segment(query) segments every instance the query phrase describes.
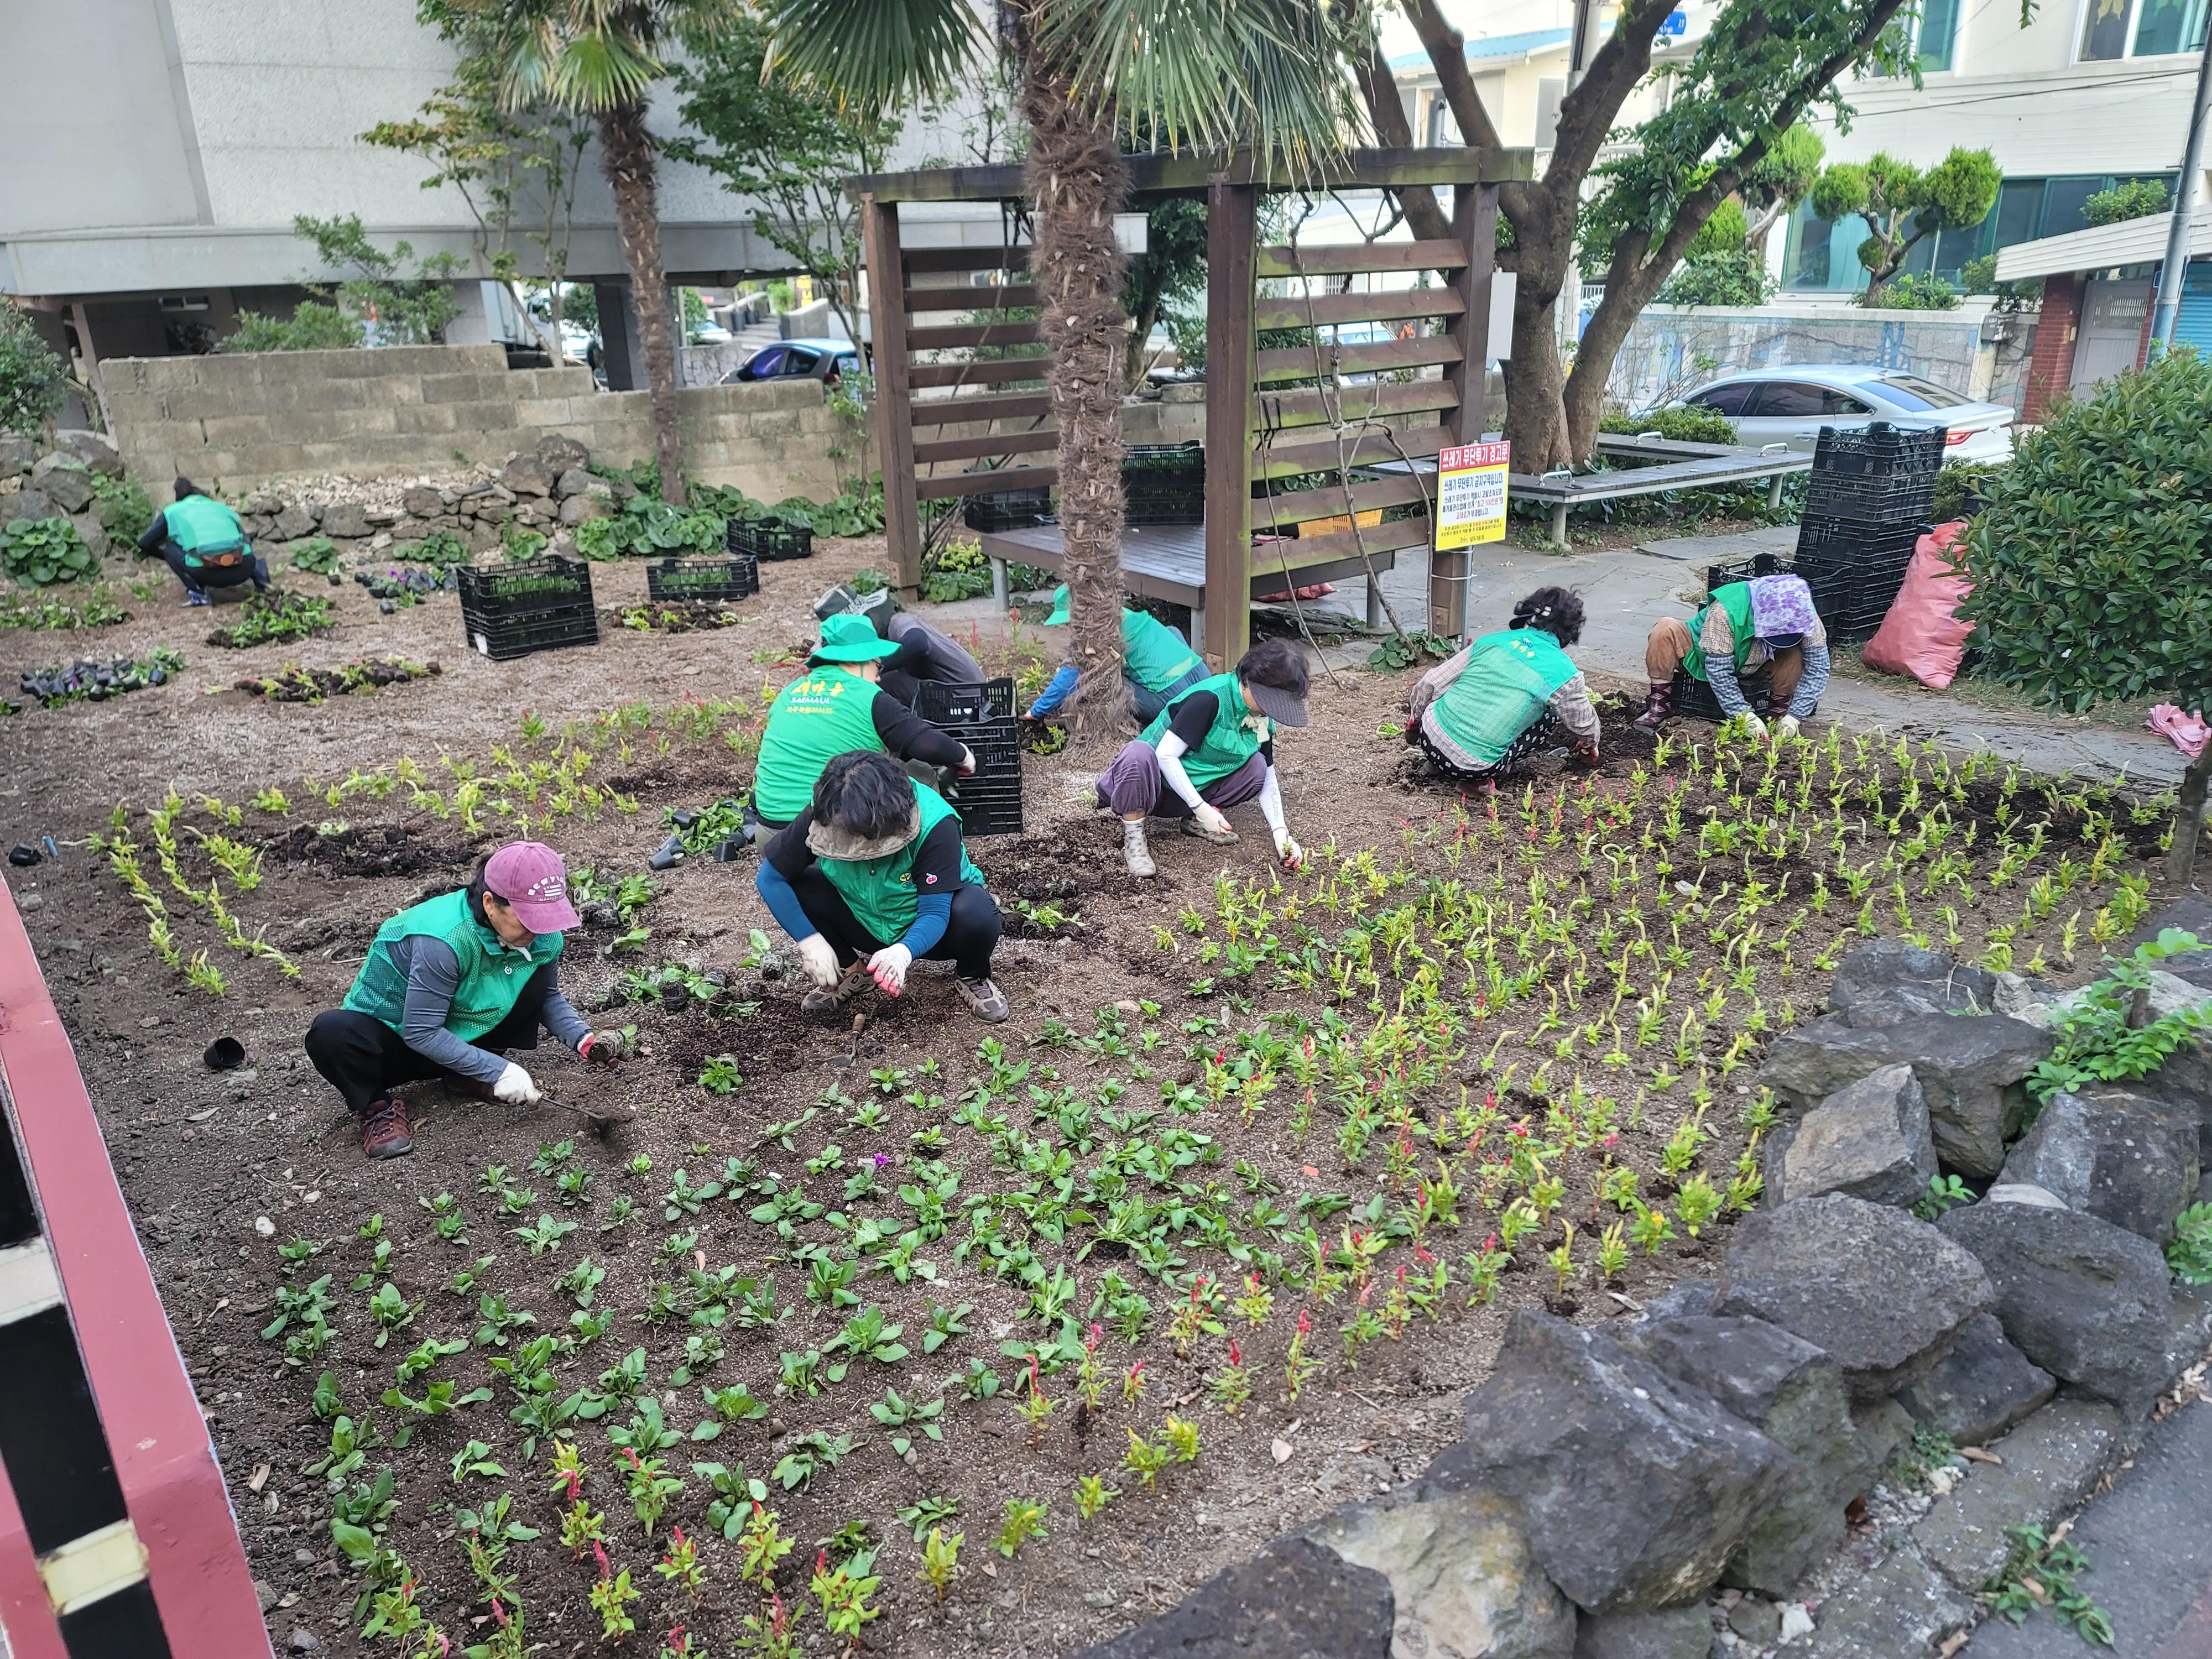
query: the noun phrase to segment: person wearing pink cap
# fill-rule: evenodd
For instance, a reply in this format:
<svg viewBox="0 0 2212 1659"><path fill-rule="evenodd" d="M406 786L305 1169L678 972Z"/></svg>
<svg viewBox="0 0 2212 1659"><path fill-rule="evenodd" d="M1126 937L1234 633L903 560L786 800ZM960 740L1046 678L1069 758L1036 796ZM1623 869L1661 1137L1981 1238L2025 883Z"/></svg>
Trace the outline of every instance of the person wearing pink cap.
<svg viewBox="0 0 2212 1659"><path fill-rule="evenodd" d="M502 847L481 863L467 887L419 902L382 925L341 1008L318 1015L304 1039L308 1058L360 1119L365 1153L374 1159L401 1157L413 1150L405 1104L392 1091L401 1083L434 1078L472 1097L528 1106L543 1097L531 1074L504 1051L534 1048L544 1029L592 1063L612 1066L621 1056L618 1034L592 1031L558 990L556 965L566 931L578 925L560 854L540 843L521 842Z"/></svg>

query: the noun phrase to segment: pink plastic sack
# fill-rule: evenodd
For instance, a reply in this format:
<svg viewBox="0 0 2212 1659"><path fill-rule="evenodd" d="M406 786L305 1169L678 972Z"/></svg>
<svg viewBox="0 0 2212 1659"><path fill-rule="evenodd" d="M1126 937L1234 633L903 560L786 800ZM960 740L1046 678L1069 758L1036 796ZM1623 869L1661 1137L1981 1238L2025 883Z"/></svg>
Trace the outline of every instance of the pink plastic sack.
<svg viewBox="0 0 2212 1659"><path fill-rule="evenodd" d="M1932 689L1945 689L1955 679L1973 623L1957 617L1956 608L1972 590L1968 578L1951 568L1948 549L1968 529L1966 520L1942 524L1919 538L1899 592L1877 631L1863 649L1863 659L1868 667L1911 678Z"/></svg>

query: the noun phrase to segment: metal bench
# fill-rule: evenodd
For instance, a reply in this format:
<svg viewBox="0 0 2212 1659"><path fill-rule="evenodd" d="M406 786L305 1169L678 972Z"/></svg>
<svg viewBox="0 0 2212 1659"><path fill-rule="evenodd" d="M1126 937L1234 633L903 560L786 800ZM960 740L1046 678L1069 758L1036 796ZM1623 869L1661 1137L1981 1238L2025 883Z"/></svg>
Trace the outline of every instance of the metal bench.
<svg viewBox="0 0 2212 1659"><path fill-rule="evenodd" d="M1760 449L1668 440L1646 433L1639 435L1605 434L1598 438L1598 454L1611 460L1650 463L1597 473L1573 474L1563 470L1540 475L1509 474L1509 499L1547 503L1552 507L1551 541L1555 547L1567 547L1568 514L1574 505L1767 478L1769 507L1779 506L1784 479L1790 473L1810 471L1814 456L1777 443Z"/></svg>

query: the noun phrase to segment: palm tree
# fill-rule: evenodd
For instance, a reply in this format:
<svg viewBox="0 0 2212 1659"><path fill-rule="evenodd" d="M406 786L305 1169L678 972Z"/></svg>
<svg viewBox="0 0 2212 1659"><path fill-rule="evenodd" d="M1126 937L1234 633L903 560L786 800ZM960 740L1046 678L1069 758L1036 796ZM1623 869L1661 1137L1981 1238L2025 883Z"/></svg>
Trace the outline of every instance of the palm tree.
<svg viewBox="0 0 2212 1659"><path fill-rule="evenodd" d="M596 126L602 169L614 196L619 238L629 273L632 311L647 373L663 499L679 507L684 503L676 351L659 229L656 147L645 119L650 86L668 72L660 52L682 33L709 33L740 12L739 0L476 0L482 12L495 24L503 45L500 71L501 100L512 108L546 104L587 113Z"/></svg>
<svg viewBox="0 0 2212 1659"><path fill-rule="evenodd" d="M1112 222L1127 192L1123 148L1252 146L1262 159L1308 166L1337 149L1358 119L1341 52L1370 23L1358 0L995 0L996 39L987 38L971 0L760 0L781 70L872 111L952 91L970 60L994 49L1012 55L1018 72L1020 112L1031 133L1025 166L1036 222L1031 265L1042 301L1039 331L1054 353L1048 383L1058 429L1057 462L1077 688L1066 705L1079 736L1118 730L1128 704L1121 669L1120 544L1124 515L1119 422L1127 319L1119 300L1124 263Z"/></svg>

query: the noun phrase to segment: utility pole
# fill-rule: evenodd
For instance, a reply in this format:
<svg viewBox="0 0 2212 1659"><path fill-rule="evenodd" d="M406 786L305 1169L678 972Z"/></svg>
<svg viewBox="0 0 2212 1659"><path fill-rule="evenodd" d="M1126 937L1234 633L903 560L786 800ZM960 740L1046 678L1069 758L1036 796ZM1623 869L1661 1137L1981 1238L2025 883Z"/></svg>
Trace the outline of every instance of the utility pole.
<svg viewBox="0 0 2212 1659"><path fill-rule="evenodd" d="M2191 122L2172 210L2165 258L2160 269L2156 308L2147 356L2154 361L2171 346L2187 270L2197 202L2201 193L2202 155L2209 107L2212 107L2212 28L2208 28Z"/></svg>

